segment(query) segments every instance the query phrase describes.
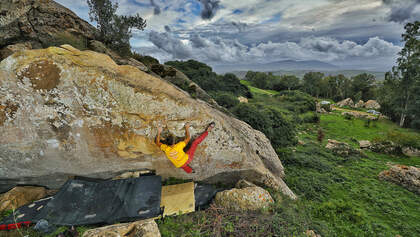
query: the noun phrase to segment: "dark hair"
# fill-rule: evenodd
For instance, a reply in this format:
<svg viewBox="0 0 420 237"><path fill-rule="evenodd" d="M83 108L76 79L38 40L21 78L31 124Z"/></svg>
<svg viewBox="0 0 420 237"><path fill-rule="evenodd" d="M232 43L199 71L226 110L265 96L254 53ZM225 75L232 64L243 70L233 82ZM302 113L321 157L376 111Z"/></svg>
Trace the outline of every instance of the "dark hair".
<svg viewBox="0 0 420 237"><path fill-rule="evenodd" d="M170 146L175 144L176 142L176 137L174 135L170 134L165 138L163 143Z"/></svg>

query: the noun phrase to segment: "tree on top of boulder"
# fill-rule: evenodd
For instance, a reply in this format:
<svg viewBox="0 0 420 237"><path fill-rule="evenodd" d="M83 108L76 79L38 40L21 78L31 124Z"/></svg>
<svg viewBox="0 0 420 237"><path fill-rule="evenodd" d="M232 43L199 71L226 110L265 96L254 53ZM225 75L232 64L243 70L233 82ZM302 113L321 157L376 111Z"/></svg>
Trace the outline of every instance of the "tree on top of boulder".
<svg viewBox="0 0 420 237"><path fill-rule="evenodd" d="M99 31L99 39L112 49L124 56L125 55L129 55L131 51L129 41L132 36L131 30L135 28L143 31L146 26L146 22L138 13L134 16L123 16L115 15L118 7L118 3L112 3L111 0L86 0L89 7L89 12L90 20L97 22L97 27Z"/></svg>

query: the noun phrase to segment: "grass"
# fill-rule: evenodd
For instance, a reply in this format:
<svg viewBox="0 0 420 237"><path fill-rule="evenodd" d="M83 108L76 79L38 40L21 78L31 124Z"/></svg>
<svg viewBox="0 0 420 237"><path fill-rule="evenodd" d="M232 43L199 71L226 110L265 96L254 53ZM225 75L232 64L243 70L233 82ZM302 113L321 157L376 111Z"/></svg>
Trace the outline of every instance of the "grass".
<svg viewBox="0 0 420 237"><path fill-rule="evenodd" d="M279 93L279 92L272 90L265 90L261 89L251 86L251 82L244 80L240 80L241 84L248 86L248 87L253 95L275 95Z"/></svg>

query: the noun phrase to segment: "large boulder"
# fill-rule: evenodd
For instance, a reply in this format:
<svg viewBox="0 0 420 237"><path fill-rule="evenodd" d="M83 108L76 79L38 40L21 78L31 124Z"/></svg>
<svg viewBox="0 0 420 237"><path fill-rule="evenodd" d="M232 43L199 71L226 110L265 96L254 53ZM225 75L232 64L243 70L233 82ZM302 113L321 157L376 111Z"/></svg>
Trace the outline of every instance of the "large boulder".
<svg viewBox="0 0 420 237"><path fill-rule="evenodd" d="M368 109L372 109L379 110L381 107L379 103L375 100L369 100L365 103L364 107Z"/></svg>
<svg viewBox="0 0 420 237"><path fill-rule="evenodd" d="M340 156L347 157L353 155L363 155L360 150L355 149L353 148L348 144L344 142L340 142L336 140L330 139L328 139L328 143L326 144L325 148L330 150L335 154L339 155Z"/></svg>
<svg viewBox="0 0 420 237"><path fill-rule="evenodd" d="M420 157L420 149L415 148L411 147L403 147L402 149L402 153L407 156L412 157Z"/></svg>
<svg viewBox="0 0 420 237"><path fill-rule="evenodd" d="M157 225L155 221L151 219L143 220L130 223L117 224L88 230L84 232L83 237L118 237L122 236L139 237L160 237L161 235Z"/></svg>
<svg viewBox="0 0 420 237"><path fill-rule="evenodd" d="M238 211L253 211L269 207L271 203L275 203L269 192L260 187L256 186L251 187L239 188L241 189L235 188L228 190L223 191L217 193L214 200L214 204L221 207L231 210Z"/></svg>
<svg viewBox="0 0 420 237"><path fill-rule="evenodd" d="M61 5L51 0L2 0L0 3L0 49L9 45L24 42L30 42L33 48L40 48L45 45L49 44L59 36L72 37L80 37L84 39L94 39L96 32L95 28L85 21L81 19L73 12Z"/></svg>
<svg viewBox="0 0 420 237"><path fill-rule="evenodd" d="M355 105L354 107L357 108L362 108L366 105L365 104L363 100L359 100Z"/></svg>
<svg viewBox="0 0 420 237"><path fill-rule="evenodd" d="M350 98L346 98L348 99L345 99L341 101L336 104L339 107L354 107L354 103L352 99Z"/></svg>
<svg viewBox="0 0 420 237"><path fill-rule="evenodd" d="M412 166L396 165L392 165L389 170L382 171L379 175L379 179L389 181L402 186L415 193L420 194L420 168L419 168Z"/></svg>
<svg viewBox="0 0 420 237"><path fill-rule="evenodd" d="M235 182L243 177L253 182L280 189L286 194L294 198L296 197L283 181L284 171L282 164L266 136L245 123L221 112L202 101L191 98L187 93L161 79L147 74L132 66L124 65L119 67L109 56L91 51L80 51L68 45L18 52L0 62L0 164L0 187L23 182L33 182L55 188L64 183L66 175L81 175L95 177L99 174L106 179L131 170L155 170L158 175L212 182ZM156 126L161 123L176 137L184 137L184 124L188 121L191 125L190 132L194 138L205 130L206 126L214 120L216 127L196 151L194 161L190 163L196 172L189 175L171 163L153 142L157 132Z"/></svg>
<svg viewBox="0 0 420 237"><path fill-rule="evenodd" d="M48 193L46 189L42 187L23 186L19 186L12 189L6 193L0 195L0 212L10 210L14 210L22 206L30 203L37 200L44 198Z"/></svg>

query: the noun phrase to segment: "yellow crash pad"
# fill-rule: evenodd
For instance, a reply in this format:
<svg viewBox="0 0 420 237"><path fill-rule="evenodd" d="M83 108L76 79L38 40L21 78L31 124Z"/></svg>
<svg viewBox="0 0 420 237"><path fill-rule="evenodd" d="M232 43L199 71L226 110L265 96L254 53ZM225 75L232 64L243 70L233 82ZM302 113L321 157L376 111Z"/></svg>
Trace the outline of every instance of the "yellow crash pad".
<svg viewBox="0 0 420 237"><path fill-rule="evenodd" d="M187 183L174 185L162 186L161 201L161 207L164 207L164 211L163 216L182 214L193 212L195 211L194 182Z"/></svg>

